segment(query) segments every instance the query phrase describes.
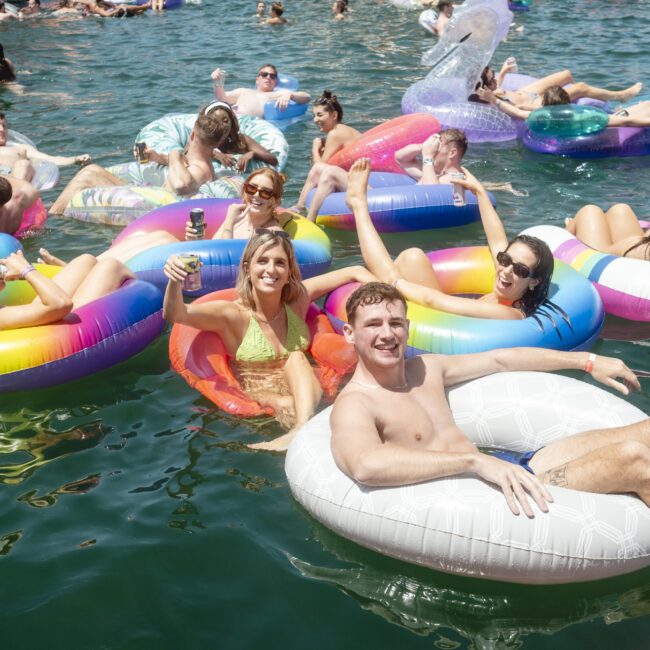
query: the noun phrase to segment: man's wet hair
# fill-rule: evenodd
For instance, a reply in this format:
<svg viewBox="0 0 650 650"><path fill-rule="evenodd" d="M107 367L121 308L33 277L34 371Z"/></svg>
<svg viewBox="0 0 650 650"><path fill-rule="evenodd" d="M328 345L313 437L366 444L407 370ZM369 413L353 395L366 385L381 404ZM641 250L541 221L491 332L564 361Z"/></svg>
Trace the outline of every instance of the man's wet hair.
<svg viewBox="0 0 650 650"><path fill-rule="evenodd" d="M461 130L454 128L448 128L439 132L442 144L454 144L460 153L461 159L467 151L468 143L466 135Z"/></svg>
<svg viewBox="0 0 650 650"><path fill-rule="evenodd" d="M5 205L11 198L13 194L13 191L11 183L7 179L0 177L0 205Z"/></svg>
<svg viewBox="0 0 650 650"><path fill-rule="evenodd" d="M379 304L383 302L401 302L406 311L406 302L404 296L393 286L389 284L381 282L369 282L356 289L349 297L346 303L346 312L349 325L353 325L358 307Z"/></svg>
<svg viewBox="0 0 650 650"><path fill-rule="evenodd" d="M202 108L199 113L198 117L194 125L194 131L199 140L208 145L214 147L219 147L230 134L230 125L225 125L216 119L212 112L206 114Z"/></svg>

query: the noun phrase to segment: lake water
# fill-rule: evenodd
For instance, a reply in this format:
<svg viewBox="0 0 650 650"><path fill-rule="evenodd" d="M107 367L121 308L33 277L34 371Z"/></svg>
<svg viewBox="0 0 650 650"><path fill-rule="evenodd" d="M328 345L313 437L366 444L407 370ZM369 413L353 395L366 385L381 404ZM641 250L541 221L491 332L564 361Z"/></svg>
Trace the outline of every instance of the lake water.
<svg viewBox="0 0 650 650"><path fill-rule="evenodd" d="M248 452L245 444L278 427L246 423L219 413L169 369L166 335L136 358L110 371L55 389L0 396L0 491L4 508L0 520L0 560L3 648L391 648L647 648L650 634L650 571L603 583L552 588L512 586L459 578L416 568L364 550L318 526L292 499L283 472L283 456ZM328 87L340 96L347 122L363 130L399 113L402 92L427 71L419 66L420 53L435 41L417 25L418 11L399 11L386 1L352 0L352 17L341 24L332 21L329 0L303 0L286 3L291 25L273 28L256 24L253 0L208 1L176 11L129 20L37 18L0 26L0 41L17 68L24 94L0 89L0 99L12 127L32 137L46 152L89 153L103 165L127 160L138 129L168 111L193 111L211 96L210 71L218 66L229 71L228 86L251 84L258 66L269 61L296 77L313 96ZM515 16L524 33L515 32L497 49L496 62L515 54L522 72L539 76L567 67L591 84L615 87L649 79L650 4L649 0L572 1L537 0L531 12ZM533 154L517 144L471 146L466 161L481 180L510 182L527 197L498 193L499 210L510 235L537 223L559 224L583 204L629 201L640 214L648 215L648 158L579 161ZM43 233L25 243L31 258L42 244L66 258L81 251L101 252L117 234L116 229L53 218ZM649 328L609 318L607 334L595 346L596 353L620 356L632 367L650 371ZM292 205L308 169L314 126L306 121L286 131L290 146L286 205ZM426 249L482 242L479 226L388 238L392 252L416 243ZM360 261L354 237L333 235L336 266ZM649 380L641 380L645 393L632 396L629 401L650 413Z"/></svg>

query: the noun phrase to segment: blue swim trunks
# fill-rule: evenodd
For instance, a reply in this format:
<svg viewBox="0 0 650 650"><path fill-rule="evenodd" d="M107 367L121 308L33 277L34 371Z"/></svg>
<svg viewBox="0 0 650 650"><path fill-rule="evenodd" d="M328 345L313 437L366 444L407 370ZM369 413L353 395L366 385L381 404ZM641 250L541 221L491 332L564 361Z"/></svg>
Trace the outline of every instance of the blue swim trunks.
<svg viewBox="0 0 650 650"><path fill-rule="evenodd" d="M483 453L493 456L510 463L521 466L523 468L533 475L535 474L531 467L529 466L529 462L539 449L534 451L521 452L491 447L479 447L479 450Z"/></svg>

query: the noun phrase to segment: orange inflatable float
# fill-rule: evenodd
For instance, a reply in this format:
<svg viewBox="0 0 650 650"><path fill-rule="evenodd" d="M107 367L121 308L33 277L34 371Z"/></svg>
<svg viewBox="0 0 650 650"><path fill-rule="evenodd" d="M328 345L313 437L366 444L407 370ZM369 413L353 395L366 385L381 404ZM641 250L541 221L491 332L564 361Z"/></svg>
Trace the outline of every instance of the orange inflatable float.
<svg viewBox="0 0 650 650"><path fill-rule="evenodd" d="M169 350L172 367L193 387L224 411L240 417L254 417L262 415L274 415L271 407L263 407L246 395L230 367L228 354L219 335L213 331L203 331L184 325L177 324L172 328ZM343 377L354 369L357 358L353 348L341 335L336 334L328 318L316 305L312 304L309 309L306 321L309 327L311 336L310 352L317 364L319 380L326 396L333 398ZM196 303L210 302L216 300L236 300L235 289L226 289L209 294L198 299Z"/></svg>

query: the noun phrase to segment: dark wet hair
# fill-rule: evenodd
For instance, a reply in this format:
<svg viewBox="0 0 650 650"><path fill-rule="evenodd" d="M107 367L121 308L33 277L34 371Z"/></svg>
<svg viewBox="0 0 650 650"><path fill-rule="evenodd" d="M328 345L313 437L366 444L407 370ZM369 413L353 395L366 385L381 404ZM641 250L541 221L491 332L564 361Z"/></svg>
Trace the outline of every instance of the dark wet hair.
<svg viewBox="0 0 650 650"><path fill-rule="evenodd" d="M622 257L626 257L629 252L647 243L648 247L646 251L646 258L650 260L650 235L642 237L637 243L633 245L629 248L623 253Z"/></svg>
<svg viewBox="0 0 650 650"><path fill-rule="evenodd" d="M199 113L193 129L197 137L204 143L213 147L221 147L225 139L229 136L230 130L226 130L222 124L216 121L210 113L206 114L202 108Z"/></svg>
<svg viewBox="0 0 650 650"><path fill-rule="evenodd" d="M11 183L7 179L0 177L0 205L5 205L11 198L13 194L13 191Z"/></svg>
<svg viewBox="0 0 650 650"><path fill-rule="evenodd" d="M321 96L314 101L314 106L322 106L330 113L336 111L339 123L343 121L343 110L338 100L337 96L333 94L330 90L324 90Z"/></svg>
<svg viewBox="0 0 650 650"><path fill-rule="evenodd" d="M440 0L437 5L437 9L439 12L441 11L448 6L453 6L453 3L449 0Z"/></svg>
<svg viewBox="0 0 650 650"><path fill-rule="evenodd" d="M548 88L542 95L542 106L561 105L571 104L571 99L568 93L560 85L555 85Z"/></svg>
<svg viewBox="0 0 650 650"><path fill-rule="evenodd" d="M271 10L273 10L277 15L278 16L282 16L284 9L284 5L280 2L273 2L271 6Z"/></svg>
<svg viewBox="0 0 650 650"><path fill-rule="evenodd" d="M346 311L348 323L353 326L358 307L379 304L383 302L401 302L406 312L406 302L404 296L393 286L389 284L381 282L369 282L356 289L348 298L346 305Z"/></svg>
<svg viewBox="0 0 650 650"><path fill-rule="evenodd" d="M213 111L222 110L226 113L230 121L230 129L225 139L219 147L222 152L227 153L246 153L248 148L241 132L238 119L231 106L224 102L218 101L209 104L199 112L211 115Z"/></svg>
<svg viewBox="0 0 650 650"><path fill-rule="evenodd" d="M514 244L518 242L527 246L533 253L537 260L535 266L531 269L532 273L532 277L538 281L535 287L526 292L521 298L514 303L514 306L522 310L526 316L531 316L539 306L547 300L552 275L554 267L554 260L553 255L548 245L542 240L536 237L527 235L519 235L509 242L506 252Z"/></svg>

